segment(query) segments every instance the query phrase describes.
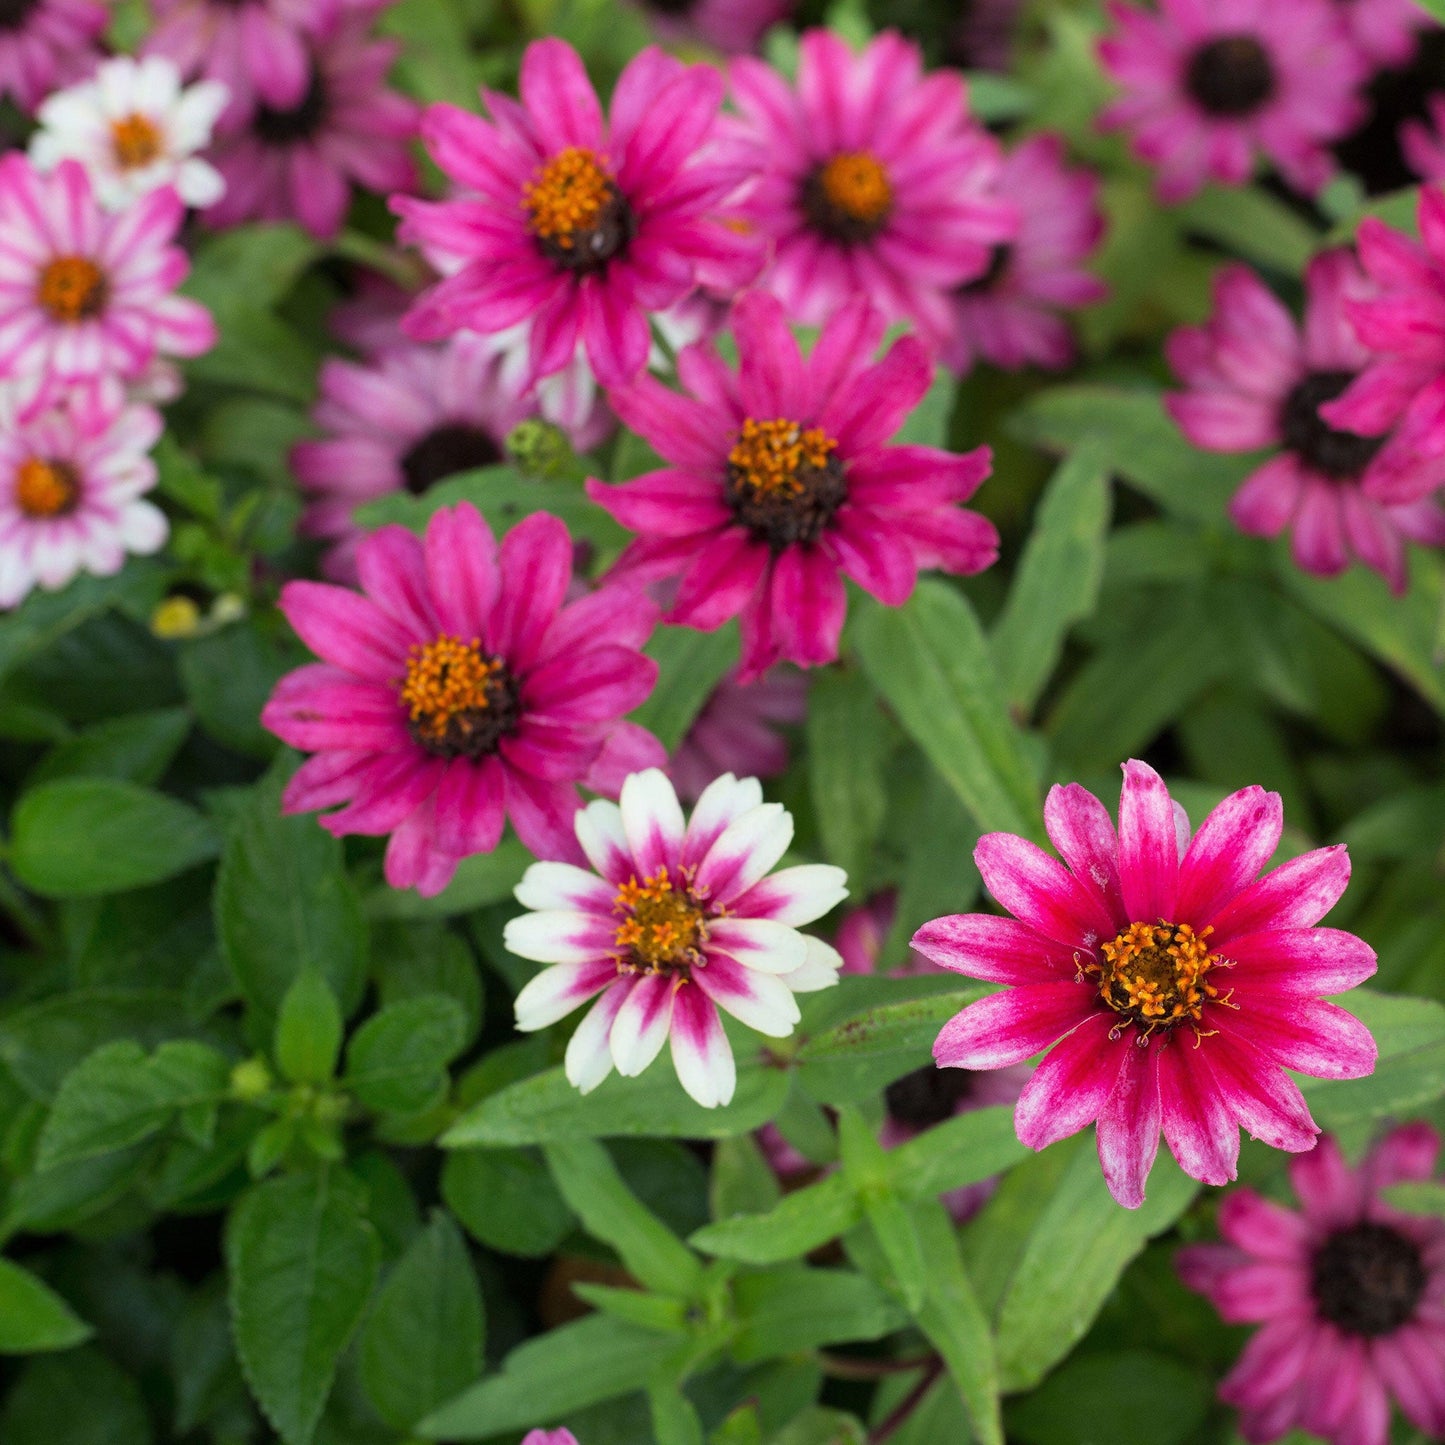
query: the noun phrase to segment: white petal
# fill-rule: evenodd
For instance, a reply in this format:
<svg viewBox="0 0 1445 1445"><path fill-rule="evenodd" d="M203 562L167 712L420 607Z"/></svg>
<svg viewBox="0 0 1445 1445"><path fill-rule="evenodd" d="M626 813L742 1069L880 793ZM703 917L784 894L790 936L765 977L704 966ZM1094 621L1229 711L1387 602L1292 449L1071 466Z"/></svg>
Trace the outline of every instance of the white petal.
<svg viewBox="0 0 1445 1445"><path fill-rule="evenodd" d="M761 783L755 778L739 780L730 772L713 780L698 798L687 827L682 860L685 865L695 866L701 862L708 850L728 825L741 815L763 802Z"/></svg>
<svg viewBox="0 0 1445 1445"><path fill-rule="evenodd" d="M796 927L812 922L828 913L849 895L844 869L822 864L808 864L787 868L764 878L738 901L738 911Z"/></svg>
<svg viewBox="0 0 1445 1445"><path fill-rule="evenodd" d="M674 980L664 975L654 974L641 976L633 985L618 1013L609 1037L612 1057L620 1075L634 1077L642 1073L655 1059L668 1035L671 1019L675 989Z"/></svg>
<svg viewBox="0 0 1445 1445"><path fill-rule="evenodd" d="M516 1027L525 1033L547 1027L569 1014L616 977L615 966L588 963L584 964L560 964L548 968L527 982L515 1000Z"/></svg>
<svg viewBox="0 0 1445 1445"><path fill-rule="evenodd" d="M574 824L577 838L588 860L599 875L616 885L626 881L636 872L623 829L620 808L611 801L599 799L590 803L575 815Z"/></svg>
<svg viewBox="0 0 1445 1445"><path fill-rule="evenodd" d="M542 963L583 963L592 962L605 955L613 945L615 930L608 922L590 914L578 912L546 911L520 915L507 923L504 929L504 946L519 957Z"/></svg>
<svg viewBox="0 0 1445 1445"><path fill-rule="evenodd" d="M679 861L685 826L684 816L671 782L661 770L653 768L631 775L624 781L619 800L623 827L629 850L642 876L653 876L664 866L676 867Z"/></svg>
<svg viewBox="0 0 1445 1445"><path fill-rule="evenodd" d="M795 993L818 991L836 984L844 961L836 949L810 935L804 935L807 946L807 959L801 967L781 977L781 981Z"/></svg>
<svg viewBox="0 0 1445 1445"><path fill-rule="evenodd" d="M746 967L770 974L786 974L804 965L807 957L806 938L796 930L773 920L730 917L711 921L708 925L708 952L716 948Z"/></svg>
<svg viewBox="0 0 1445 1445"><path fill-rule="evenodd" d="M786 851L792 840L794 827L791 815L778 803L765 803L747 812L730 824L713 845L698 870L697 885L717 902L729 904L769 873Z"/></svg>
<svg viewBox="0 0 1445 1445"><path fill-rule="evenodd" d="M675 999L673 1023L670 1035L672 1059L680 1082L687 1093L703 1107L717 1107L731 1102L736 1086L736 1064L715 1007L709 998L695 987L684 987Z"/></svg>
<svg viewBox="0 0 1445 1445"><path fill-rule="evenodd" d="M726 969L718 966L726 961L719 959L709 966L695 971L694 982L721 1008L748 1026L769 1037L788 1037L802 1016L795 998L785 982L775 977L736 966Z"/></svg>
<svg viewBox="0 0 1445 1445"><path fill-rule="evenodd" d="M624 981L620 981L602 995L578 1026L569 1042L564 1059L564 1070L568 1081L584 1095L596 1088L612 1070L613 1065L608 1036L617 1013L628 993Z"/></svg>
<svg viewBox="0 0 1445 1445"><path fill-rule="evenodd" d="M544 861L531 864L514 891L517 901L532 910L597 911L606 912L610 910L614 894L613 888L592 873L569 863Z"/></svg>

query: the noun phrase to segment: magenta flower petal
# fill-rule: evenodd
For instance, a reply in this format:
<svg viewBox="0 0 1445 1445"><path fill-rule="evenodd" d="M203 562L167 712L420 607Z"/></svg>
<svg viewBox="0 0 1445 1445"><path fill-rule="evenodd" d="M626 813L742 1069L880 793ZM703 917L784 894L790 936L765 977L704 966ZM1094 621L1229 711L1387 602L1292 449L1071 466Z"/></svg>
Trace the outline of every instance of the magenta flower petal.
<svg viewBox="0 0 1445 1445"><path fill-rule="evenodd" d="M1100 893L1109 916L1116 917L1125 913L1118 866L1119 844L1113 821L1104 805L1092 794L1078 784L1051 787L1045 802L1044 819L1049 838L1076 879Z"/></svg>
<svg viewBox="0 0 1445 1445"><path fill-rule="evenodd" d="M1077 971L1073 948L1050 939L1014 919L975 914L944 917L923 925L913 936L911 946L934 964L991 982L1019 985L1057 982L1074 976Z"/></svg>
<svg viewBox="0 0 1445 1445"><path fill-rule="evenodd" d="M1162 779L1146 764L1133 761L1124 764L1125 777L1119 811L1119 868L1125 911L1132 920L1174 917L1179 871L1179 850L1172 803Z"/></svg>
<svg viewBox="0 0 1445 1445"><path fill-rule="evenodd" d="M1283 808L1279 795L1251 786L1224 799L1201 823L1179 865L1179 894L1176 907L1182 914L1212 917L1258 875L1277 849L1283 828Z"/></svg>
<svg viewBox="0 0 1445 1445"><path fill-rule="evenodd" d="M1079 1132L1097 1119L1113 1091L1125 1056L1108 1046L1107 1035L1113 1024L1108 1018L1098 1015L1087 1019L1052 1048L1022 1088L1015 1111L1015 1122L1019 1140L1030 1148L1041 1149Z"/></svg>
<svg viewBox="0 0 1445 1445"><path fill-rule="evenodd" d="M1104 1177L1114 1198L1128 1209L1142 1205L1146 1181L1158 1150L1161 1122L1161 1103L1158 1070L1159 1051L1150 1049L1130 1049L1125 1052L1113 1092L1100 1112L1097 1130L1097 1149Z"/></svg>
<svg viewBox="0 0 1445 1445"><path fill-rule="evenodd" d="M1093 992L1086 984L1059 983L1025 985L1017 990L993 995L968 1006L945 1025L934 1044L934 1057L939 1066L975 1069L995 1069L1022 1062L1083 1022L1090 1015Z"/></svg>
<svg viewBox="0 0 1445 1445"><path fill-rule="evenodd" d="M984 834L975 849L974 858L989 892L1015 917L1057 943L1072 947L1091 945L1110 931L1110 918L1096 894L1085 887L1072 873L1029 841L1006 833Z"/></svg>
<svg viewBox="0 0 1445 1445"><path fill-rule="evenodd" d="M1218 1187L1235 1179L1239 1149L1239 1124L1224 1093L1217 1087L1209 1058L1185 1059L1183 1045L1158 1050L1158 1073L1162 1131L1169 1148L1187 1175Z"/></svg>

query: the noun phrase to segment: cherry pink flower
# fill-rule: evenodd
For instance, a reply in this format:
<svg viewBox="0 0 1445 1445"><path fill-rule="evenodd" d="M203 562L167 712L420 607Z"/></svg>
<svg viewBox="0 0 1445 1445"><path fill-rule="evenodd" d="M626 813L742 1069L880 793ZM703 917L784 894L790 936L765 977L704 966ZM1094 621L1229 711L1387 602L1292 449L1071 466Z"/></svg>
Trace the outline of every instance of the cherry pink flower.
<svg viewBox="0 0 1445 1445"><path fill-rule="evenodd" d="M1013 239L1017 222L1012 208L995 194L1002 160L999 146L969 115L964 81L944 70L924 75L920 48L892 31L880 34L856 55L842 38L825 30L809 30L802 38L796 89L763 61L741 56L731 66L732 91L741 117L726 123L734 150L755 180L743 191L741 209L751 224L774 244L774 261L760 283L784 301L791 320L818 326L849 299L865 295L889 322L908 321L934 346L950 334L950 291L987 272L994 248Z"/></svg>
<svg viewBox="0 0 1445 1445"><path fill-rule="evenodd" d="M1357 245L1361 263L1375 285L1372 295L1346 301L1346 312L1361 342L1373 353L1371 361L1341 396L1321 407L1321 416L1331 425L1372 437L1390 433L1372 468L1370 492L1379 502L1408 503L1437 489L1445 480L1445 189L1426 185L1419 192L1419 222L1422 245L1369 216L1358 226Z"/></svg>
<svg viewBox="0 0 1445 1445"><path fill-rule="evenodd" d="M719 163L710 144L721 99L721 78L707 66L686 66L652 46L636 57L621 74L606 120L578 55L562 40L544 38L528 46L521 69L521 103L484 91L490 121L444 104L430 107L422 131L436 163L464 192L440 204L396 196L403 239L460 259L460 267L422 295L406 323L413 336L431 340L465 328L492 334L528 320L532 380L562 370L581 344L598 379L608 386L630 380L647 362L651 340L647 313L665 310L702 283L730 294L758 268L758 243L727 225L719 208L740 179L736 167Z"/></svg>
<svg viewBox="0 0 1445 1445"><path fill-rule="evenodd" d="M12 0L0 15L0 100L8 95L25 111L32 114L50 92L80 79L92 70L99 59L98 42L109 21L108 7L97 0Z"/></svg>
<svg viewBox="0 0 1445 1445"><path fill-rule="evenodd" d="M655 605L642 593L608 588L563 606L572 573L572 543L561 521L536 513L515 526L499 546L475 507L464 504L433 514L424 541L399 526L384 526L361 543L355 555L363 592L303 580L286 584L279 605L302 639L323 660L284 676L263 711L262 722L291 746L316 754L297 771L283 797L288 813L346 805L319 820L332 834L390 835L385 864L388 883L432 896L448 883L460 859L495 849L507 818L526 847L544 858L579 858L572 825L579 783L614 794L628 772L663 758L653 736L620 718L647 697L657 666L639 652L655 621Z"/></svg>
<svg viewBox="0 0 1445 1445"><path fill-rule="evenodd" d="M824 915L846 896L845 874L835 867L807 863L771 873L792 841L793 819L779 803L764 803L759 782L725 775L708 786L688 820L666 775L654 768L627 778L617 804L594 800L576 818L577 838L593 871L546 861L529 867L515 895L531 911L507 923L505 946L522 958L549 965L522 989L515 1001L517 1028L530 1032L549 1026L600 994L568 1043L564 1064L568 1080L584 1094L597 1087L615 1067L626 1078L642 1073L670 1039L674 1067L685 1091L705 1108L726 1105L734 1094L737 1067L717 1010L769 1037L788 1037L801 1016L794 995L835 984L839 960L833 948L797 928Z"/></svg>
<svg viewBox="0 0 1445 1445"><path fill-rule="evenodd" d="M1343 846L1315 849L1256 879L1280 843L1283 821L1279 796L1251 786L1226 798L1194 833L1160 777L1143 762L1125 763L1118 832L1100 801L1076 783L1050 790L1043 819L1063 864L1023 838L996 832L981 838L974 855L987 888L1013 916L958 915L926 923L912 941L935 964L1009 987L964 1009L940 1031L933 1054L941 1067L1002 1068L1053 1046L1021 1093L1014 1120L1021 1143L1038 1150L1097 1121L1097 1147L1109 1191L1126 1208L1140 1206L1162 1132L1184 1172L1205 1183L1222 1185L1235 1177L1241 1125L1273 1147L1298 1152L1312 1148L1318 1129L1287 1069L1324 1078L1356 1078L1372 1072L1377 1053L1371 1034L1351 1015L1319 997L1348 990L1375 972L1375 954L1362 940L1339 930L1313 927L1344 891L1350 866Z"/></svg>
<svg viewBox="0 0 1445 1445"><path fill-rule="evenodd" d="M666 770L680 797L693 803L716 777L728 772L766 778L786 772L789 754L787 742L779 727L801 725L806 713L806 682L797 672L778 666L751 683L739 683L735 671L723 679L713 691L672 756Z"/></svg>
<svg viewBox="0 0 1445 1445"><path fill-rule="evenodd" d="M307 37L328 32L342 13L342 0L151 0L156 23L142 46L144 54L157 54L172 59L187 79L202 75L225 84L229 94L226 121L240 121L259 105L285 111L301 104L311 83L312 64Z"/></svg>
<svg viewBox="0 0 1445 1445"><path fill-rule="evenodd" d="M1330 577L1344 570L1353 555L1386 578L1398 594L1407 586L1405 540L1445 544L1445 511L1430 497L1395 505L1373 501L1370 491L1384 437L1365 437L1333 428L1320 416L1320 405L1339 396L1372 359L1345 315L1346 301L1371 291L1350 251L1338 250L1318 254L1306 269L1306 312L1301 326L1250 270L1237 264L1224 268L1216 278L1214 314L1206 326L1182 328L1169 337L1165 353L1190 390L1166 398L1168 410L1192 443L1207 450L1237 452L1272 446L1277 452L1246 480L1230 505L1230 515L1243 532L1270 537L1291 529L1295 561L1306 571Z"/></svg>
<svg viewBox="0 0 1445 1445"><path fill-rule="evenodd" d="M766 31L787 18L796 7L796 0L639 0L639 6L648 17L659 37L673 44L694 40L726 53L741 53L755 50Z"/></svg>
<svg viewBox="0 0 1445 1445"><path fill-rule="evenodd" d="M306 45L308 87L286 107L260 102L243 121L225 127L210 156L225 181L225 195L204 213L207 225L225 227L247 220L294 220L323 240L338 233L345 221L353 185L381 194L414 186L417 178L409 143L416 134L420 109L411 99L387 88L386 75L400 47L399 41L370 38L366 16L357 15Z"/></svg>
<svg viewBox="0 0 1445 1445"><path fill-rule="evenodd" d="M1426 97L1428 124L1424 120L1412 119L1401 124L1399 135L1401 149L1407 163L1414 172L1427 181L1445 180L1445 92L1436 92Z"/></svg>
<svg viewBox="0 0 1445 1445"><path fill-rule="evenodd" d="M1367 68L1326 0L1287 0L1263 7L1254 0L1161 0L1156 12L1112 1L1107 8L1117 28L1098 47L1105 67L1126 93L1100 113L1102 128L1130 130L1135 154L1158 169L1157 188L1162 200L1175 203L1193 195L1209 177L1228 185L1243 185L1251 178L1257 153L1261 152L1297 190L1313 195L1321 189L1335 169L1326 147L1364 117L1357 90Z"/></svg>
<svg viewBox="0 0 1445 1445"><path fill-rule="evenodd" d="M1019 231L1011 242L996 247L987 272L953 293L953 331L941 354L943 362L960 375L969 370L977 357L1012 371L1031 363L1053 369L1069 366L1076 353L1072 334L1059 309L1086 306L1103 298L1108 288L1080 264L1097 246L1105 224L1098 202L1099 178L1091 171L1066 166L1062 138L1044 133L1022 142L1005 156L997 192L1017 206Z"/></svg>
<svg viewBox="0 0 1445 1445"><path fill-rule="evenodd" d="M19 379L45 393L83 383L138 380L159 356L195 356L214 345L217 331L207 309L174 293L190 268L184 252L173 244L185 210L173 189L164 186L138 199L123 213L109 214L99 206L86 171L77 161L64 160L48 175L39 175L24 156L15 152L0 159L0 380Z"/></svg>
<svg viewBox="0 0 1445 1445"><path fill-rule="evenodd" d="M1406 1214L1385 1202L1381 1192L1393 1185L1431 1180L1439 1157L1440 1137L1430 1125L1417 1121L1392 1129L1351 1169L1331 1135L1290 1164L1290 1180L1302 1207L1294 1212L1247 1189L1233 1190L1220 1204L1218 1224L1226 1243L1188 1246L1176 1258L1183 1283L1209 1298L1227 1323L1261 1325L1219 1388L1220 1399L1239 1408L1241 1434L1254 1445L1276 1440L1298 1427L1335 1445L1389 1445L1392 1398L1425 1437L1445 1439L1445 1221Z"/></svg>
<svg viewBox="0 0 1445 1445"><path fill-rule="evenodd" d="M776 297L754 291L737 302L732 319L742 367L735 376L708 345L691 346L679 354L679 374L690 395L677 395L647 375L609 395L621 420L651 443L669 465L617 487L589 480L587 493L640 537L625 550L617 570L646 580L681 575L670 620L707 631L739 615L743 642L739 679L753 679L781 658L809 668L835 659L846 608L844 574L891 607L906 602L923 567L968 574L987 568L997 556L998 535L990 521L961 507L989 473L989 451L983 447L961 456L928 447L886 445L931 384L932 367L919 341L900 337L880 363L871 361L884 332L885 318L860 296L829 319L805 363Z"/></svg>
<svg viewBox="0 0 1445 1445"><path fill-rule="evenodd" d="M551 1431L536 1429L527 1434L522 1441L522 1445L580 1445L570 1430L562 1429Z"/></svg>
<svg viewBox="0 0 1445 1445"><path fill-rule="evenodd" d="M1331 0L1332 7L1350 39L1370 70L1396 69L1406 66L1413 58L1418 48L1419 31L1431 23L1424 9L1412 0Z"/></svg>

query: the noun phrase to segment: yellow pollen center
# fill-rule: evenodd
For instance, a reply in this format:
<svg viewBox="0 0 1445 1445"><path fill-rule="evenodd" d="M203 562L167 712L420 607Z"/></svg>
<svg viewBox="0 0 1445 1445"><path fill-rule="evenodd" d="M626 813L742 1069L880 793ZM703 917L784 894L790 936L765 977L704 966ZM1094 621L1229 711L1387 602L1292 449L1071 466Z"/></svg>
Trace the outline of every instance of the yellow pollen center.
<svg viewBox="0 0 1445 1445"><path fill-rule="evenodd" d="M673 881L666 866L639 882L635 875L618 889L612 910L623 916L614 933L619 964L653 972L683 968L702 961L698 946L705 936L704 914L683 878Z"/></svg>
<svg viewBox="0 0 1445 1445"><path fill-rule="evenodd" d="M123 169L134 169L148 165L161 154L163 148L161 132L150 119L138 113L133 113L111 123L114 153L117 161Z"/></svg>
<svg viewBox="0 0 1445 1445"><path fill-rule="evenodd" d="M875 223L887 215L893 204L893 193L885 168L868 152L846 152L836 155L823 165L818 173L818 182L827 201L841 213L860 222Z"/></svg>
<svg viewBox="0 0 1445 1445"><path fill-rule="evenodd" d="M43 519L62 515L72 509L78 497L79 487L75 472L67 463L32 457L21 463L16 478L15 498L21 512L30 518Z"/></svg>
<svg viewBox="0 0 1445 1445"><path fill-rule="evenodd" d="M538 168L533 178L523 189L523 202L533 234L565 250L573 248L578 234L593 231L616 192L613 179L595 153L587 148L569 147Z"/></svg>
<svg viewBox="0 0 1445 1445"><path fill-rule="evenodd" d="M747 418L728 458L734 483L746 486L755 497L775 495L799 496L805 488L799 473L806 469L823 470L838 444L819 428L802 428L798 422L782 418L763 421Z"/></svg>
<svg viewBox="0 0 1445 1445"><path fill-rule="evenodd" d="M1157 1028L1168 1029L1185 1022L1198 1028L1206 1002L1228 1003L1228 995L1221 999L1217 987L1207 978L1215 967L1231 967L1230 962L1210 952L1207 939L1213 928L1208 926L1198 933L1189 925L1161 921L1156 924L1137 922L1098 948L1103 960L1089 965L1084 972L1096 974L1101 1000L1117 1013L1141 1026L1145 1038Z"/></svg>
<svg viewBox="0 0 1445 1445"><path fill-rule="evenodd" d="M49 262L41 273L37 294L40 305L56 320L73 323L96 316L104 307L108 290L105 274L90 259L80 256L61 256Z"/></svg>
<svg viewBox="0 0 1445 1445"><path fill-rule="evenodd" d="M406 676L400 688L400 702L407 707L414 733L424 742L441 745L459 728L464 731L490 709L502 663L483 654L479 638L466 643L454 636L444 634L424 645L414 645L410 650Z"/></svg>

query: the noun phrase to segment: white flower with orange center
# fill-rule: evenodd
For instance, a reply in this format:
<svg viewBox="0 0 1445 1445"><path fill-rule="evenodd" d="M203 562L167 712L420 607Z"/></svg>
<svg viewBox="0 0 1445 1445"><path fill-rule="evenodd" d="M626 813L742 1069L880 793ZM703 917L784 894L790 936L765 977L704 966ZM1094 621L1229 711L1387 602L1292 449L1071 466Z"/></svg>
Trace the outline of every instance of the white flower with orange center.
<svg viewBox="0 0 1445 1445"><path fill-rule="evenodd" d="M571 1037L565 1060L567 1078L587 1094L615 1068L625 1077L642 1074L670 1038L674 1066L685 1091L706 1108L728 1104L734 1094L737 1068L717 1010L772 1038L789 1036L800 1016L794 995L834 984L842 960L832 947L797 930L834 908L846 895L846 874L836 867L806 864L771 872L792 841L793 819L780 804L764 802L758 780L721 776L704 791L688 820L666 775L653 768L627 778L617 804L596 800L576 816L577 838L594 872L562 862L532 864L515 893L530 910L506 925L505 946L523 958L551 965L524 987L515 1002L518 1029L531 1032L551 1025L594 996L601 995Z"/></svg>
<svg viewBox="0 0 1445 1445"><path fill-rule="evenodd" d="M108 209L121 210L137 197L163 185L172 185L188 207L205 208L222 195L225 185L216 169L197 155L210 144L212 128L226 103L228 90L218 81L202 81L182 88L180 73L173 61L158 55L139 59L121 55L103 62L89 80L49 95L37 114L41 126L30 142L30 157L38 169L49 171L67 157L79 161L89 173L98 201Z"/></svg>

